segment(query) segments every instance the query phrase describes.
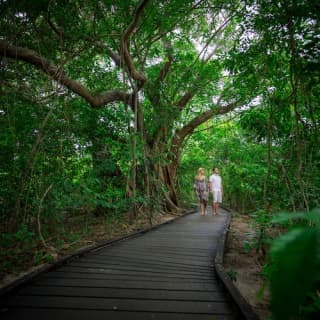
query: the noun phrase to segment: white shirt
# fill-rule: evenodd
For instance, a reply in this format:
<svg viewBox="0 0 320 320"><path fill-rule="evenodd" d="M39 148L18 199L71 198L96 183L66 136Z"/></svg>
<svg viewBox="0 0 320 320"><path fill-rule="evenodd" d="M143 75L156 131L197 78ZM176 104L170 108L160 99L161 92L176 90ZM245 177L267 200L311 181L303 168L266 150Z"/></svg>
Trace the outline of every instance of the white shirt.
<svg viewBox="0 0 320 320"><path fill-rule="evenodd" d="M211 186L211 191L221 191L221 182L222 180L220 176L216 174L212 174L214 175L211 175L209 179Z"/></svg>

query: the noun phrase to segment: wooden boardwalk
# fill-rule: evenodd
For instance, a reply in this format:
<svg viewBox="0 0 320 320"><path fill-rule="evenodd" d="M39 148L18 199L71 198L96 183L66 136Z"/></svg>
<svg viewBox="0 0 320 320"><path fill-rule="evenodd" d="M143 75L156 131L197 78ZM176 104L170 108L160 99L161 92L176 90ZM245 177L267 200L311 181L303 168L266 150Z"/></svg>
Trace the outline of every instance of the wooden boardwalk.
<svg viewBox="0 0 320 320"><path fill-rule="evenodd" d="M233 302L220 284L214 272L214 259L218 240L221 235L227 220L227 213L221 209L219 216L202 216L198 213L191 214L151 231L90 252L80 258L75 259L60 267L40 275L30 283L17 288L3 299L0 314L1 319L24 319L67 320L128 319L163 319L170 320L241 319Z"/></svg>

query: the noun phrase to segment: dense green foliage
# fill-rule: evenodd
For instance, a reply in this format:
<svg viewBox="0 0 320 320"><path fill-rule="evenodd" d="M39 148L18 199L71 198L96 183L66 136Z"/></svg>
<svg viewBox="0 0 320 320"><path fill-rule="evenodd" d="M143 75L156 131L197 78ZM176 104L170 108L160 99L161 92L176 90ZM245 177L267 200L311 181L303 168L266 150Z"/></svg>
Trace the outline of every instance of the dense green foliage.
<svg viewBox="0 0 320 320"><path fill-rule="evenodd" d="M141 214L147 214L150 224L154 215L164 212L175 212L195 201L192 191L193 179L199 167L204 167L208 176L213 166L220 167L225 189L224 204L244 214L253 213L259 228L257 247L266 251L266 229L273 226L272 217L278 211L310 211L319 206L320 176L320 45L319 3L313 0L287 1L264 0L228 1L213 0L197 1L118 1L49 0L33 1L0 1L0 164L0 244L7 259L12 249L18 252L17 259L26 259L26 252L34 252L34 262L51 260L52 246L59 248L64 241L74 241L76 237L67 226L74 219L85 225L96 218L128 217L131 222ZM296 228L300 220L288 224L294 228L273 243L270 260L266 254L273 297L272 307L276 319L291 319L296 316L311 317L319 306L318 287L319 251L319 224L311 219ZM279 304L288 288L293 292L301 261L308 264L308 271L300 294L289 298L282 310ZM287 277L282 277L283 272L294 265ZM9 265L1 267L8 271L14 264L9 260Z"/></svg>

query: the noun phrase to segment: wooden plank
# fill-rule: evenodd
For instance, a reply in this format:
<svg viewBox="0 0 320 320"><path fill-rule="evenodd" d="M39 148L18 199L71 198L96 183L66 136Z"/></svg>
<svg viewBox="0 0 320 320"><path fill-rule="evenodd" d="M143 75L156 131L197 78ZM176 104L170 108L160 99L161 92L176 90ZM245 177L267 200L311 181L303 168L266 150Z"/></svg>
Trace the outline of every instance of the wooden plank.
<svg viewBox="0 0 320 320"><path fill-rule="evenodd" d="M31 286L31 285L17 291L19 295L32 295L36 296L40 295L53 296L51 295L60 296L88 297L123 298L132 298L148 300L161 300L165 299L169 300L200 301L228 301L228 297L222 292L208 291L198 291L184 290L186 291L169 290L137 289L130 289L126 288L122 289L116 288L93 288L85 287L81 288L77 287L65 287Z"/></svg>
<svg viewBox="0 0 320 320"><path fill-rule="evenodd" d="M146 263L142 260L141 261L137 260L136 261L121 259L121 260L117 258L116 260L96 261L77 261L62 268L70 268L74 267L81 268L107 269L130 270L145 271L147 272L151 270L160 273L169 273L167 272L178 273L187 275L198 274L207 274L215 270L212 264L201 268L199 266L192 269L187 269L182 265L176 264L172 266L170 264L169 266L163 265L157 266L156 263L151 265Z"/></svg>
<svg viewBox="0 0 320 320"><path fill-rule="evenodd" d="M194 240L187 240L189 241L183 240L179 241L175 239L157 239L153 238L147 239L143 239L143 240L139 238L140 239L135 239L136 241L131 245L139 246L143 246L144 241L148 242L149 246L157 245L161 245L166 246L175 245L180 248L184 246L187 250L189 247L198 246L204 248L208 250L215 250L216 246L216 244L215 243L211 243L207 241L203 240L204 241ZM104 249L97 252L102 252L106 249ZM207 237L210 238L212 237Z"/></svg>
<svg viewBox="0 0 320 320"><path fill-rule="evenodd" d="M119 266L126 265L130 264L130 266L135 266L140 268L142 264L145 268L149 268L163 270L176 270L188 272L210 272L213 268L214 264L213 263L213 258L206 266L190 265L183 264L183 265L175 263L162 261L157 259L152 259L150 262L150 259L138 258L130 258L124 256L120 257L112 257L112 259L103 257L93 257L89 259L85 258L80 260L76 260L72 263L68 264L71 265L78 264L82 262L88 264L93 264L105 266L106 265L111 265L109 266L115 265Z"/></svg>
<svg viewBox="0 0 320 320"><path fill-rule="evenodd" d="M130 261L122 262L124 261L115 261L112 263L99 263L91 262L79 264L79 263L65 266L56 270L55 272L67 272L71 271L80 272L96 272L107 273L120 272L124 273L129 272L145 273L147 274L151 273L156 274L180 275L186 277L199 276L210 277L215 277L214 271L214 267L212 265L206 269L184 269L177 266L171 267L161 266L161 268L156 265L146 265L142 263L133 263Z"/></svg>
<svg viewBox="0 0 320 320"><path fill-rule="evenodd" d="M157 281L155 282L164 281L173 281L176 283L188 281L188 283L198 283L207 282L213 280L213 278L205 278L185 277L181 277L175 276L177 277L170 276L169 278L166 274L160 275L149 275L140 274L136 275L132 274L105 274L97 273L93 274L79 273L70 273L61 272L57 273L51 273L47 275L43 276L43 278L50 279L60 278L63 279L83 279L106 280L131 281L145 281L152 282Z"/></svg>
<svg viewBox="0 0 320 320"><path fill-rule="evenodd" d="M215 245L215 243L209 242L208 239L209 238L213 239L219 237L217 236L218 235L214 236L208 234L208 236L201 239L197 238L198 237L193 238L189 236L190 237L183 237L179 238L175 237L162 237L153 235L149 235L144 238L140 237L135 238L131 240L131 244L139 244L145 240L146 241L150 244L155 244L160 243L160 242L164 244L166 243L170 245L171 244L177 243L191 245L197 244L201 244L201 247L204 243L206 245L205 248L210 247Z"/></svg>
<svg viewBox="0 0 320 320"><path fill-rule="evenodd" d="M185 244L181 243L176 243L173 241L172 243L166 244L160 244L156 242L150 243L146 243L144 244L144 248L149 249L153 248L157 248L165 250L171 250L184 251L188 252L189 250L192 251L198 251L200 252L212 254L212 246L209 248L204 248L200 246L196 246L193 244L189 244L187 247ZM126 247L129 248L134 248L139 246L136 244L126 243L126 245L121 247L122 248ZM89 253L88 255L104 252L105 248L94 251L93 253ZM114 247L116 246L109 247L113 249L116 248Z"/></svg>
<svg viewBox="0 0 320 320"><path fill-rule="evenodd" d="M169 247L162 247L158 245L150 246L152 245L145 245L142 249L137 246L135 246L127 245L127 246L120 247L118 251L114 246L109 252L122 252L122 250L140 252L147 252L151 253L155 252L162 253L174 253L190 255L198 255L203 256L212 255L212 251L210 250L204 250L200 251L199 249L195 248L180 248L175 246ZM94 255L93 253L92 256ZM92 255L87 255L90 256Z"/></svg>
<svg viewBox="0 0 320 320"><path fill-rule="evenodd" d="M170 260L181 262L183 262L187 267L196 264L200 264L197 262L201 262L201 264L207 263L207 261L213 261L215 255L208 254L207 258L197 258L196 256L192 257L187 255L183 256L184 255L175 255L171 254L171 255L163 253L155 254L151 253L149 254L145 254L133 252L124 252L118 251L120 252L107 252L103 254L87 257L83 257L84 260L107 260L109 261L115 258L126 258L127 260L131 259L132 260L156 262L162 262L164 263L172 261ZM73 260L76 261L78 260Z"/></svg>
<svg viewBox="0 0 320 320"><path fill-rule="evenodd" d="M129 250L131 251L108 252L95 256L89 257L92 258L115 257L119 257L123 256L137 259L141 259L145 258L146 260L153 259L157 259L161 261L162 261L162 257L164 259L168 259L182 261L198 262L205 263L208 261L212 261L214 257L212 254L206 256L202 256L183 254L179 254L160 252L156 253L152 252L137 252L133 250Z"/></svg>
<svg viewBox="0 0 320 320"><path fill-rule="evenodd" d="M148 240L156 239L163 240L168 240L168 242L173 239L177 240L180 242L184 241L188 242L195 241L206 242L208 238L208 237L213 238L218 236L219 235L215 233L214 229L207 233L200 236L197 236L192 233L195 231L190 230L185 233L185 235L180 234L177 232L170 234L160 234L155 232L149 233L144 235L143 238L145 238ZM132 243L138 243L141 241L141 237L137 237L133 239L132 238Z"/></svg>
<svg viewBox="0 0 320 320"><path fill-rule="evenodd" d="M157 279L164 279L175 281L183 281L187 280L198 281L209 281L216 278L209 274L204 276L196 275L189 276L185 276L178 274L166 273L160 274L153 272L147 272L141 273L134 271L125 271L113 269L107 269L104 271L100 269L94 269L82 271L71 270L69 271L60 270L54 271L42 276L48 278L71 278L104 279L113 279L117 278L121 279L126 278L133 278L135 279L144 278L148 280Z"/></svg>
<svg viewBox="0 0 320 320"><path fill-rule="evenodd" d="M141 281L123 282L114 280L76 279L63 279L59 278L55 279L46 278L42 278L32 282L35 284L44 286L48 285L62 286L85 287L99 287L130 288L143 289L141 288L152 289L189 290L218 291L217 282L214 280L204 283L192 283L185 281L182 283L177 283L170 281L163 281L145 282Z"/></svg>
<svg viewBox="0 0 320 320"><path fill-rule="evenodd" d="M141 261L141 264L133 264L129 261L124 262L116 264L116 260L115 263L111 264L106 263L86 262L79 262L70 264L69 267L76 267L85 269L89 268L100 269L102 270L107 269L112 269L116 268L119 270L128 270L126 271L134 270L138 272L149 272L150 270L160 274L163 273L167 273L172 272L173 274L177 272L182 275L192 275L207 274L213 272L213 267L209 267L204 270L198 269L200 270L184 270L183 268L179 269L179 264L176 269L155 268L149 266L145 266Z"/></svg>
<svg viewBox="0 0 320 320"><path fill-rule="evenodd" d="M211 233L199 235L193 234L191 230L188 234L188 232L182 233L177 232L173 233L163 233L161 234L153 233L147 236L149 241L150 240L159 240L163 241L167 240L169 242L174 239L176 241L181 242L188 241L186 242L196 241L203 242L207 242L208 237L212 237L213 236ZM136 238L134 243L136 243L140 241L142 239Z"/></svg>
<svg viewBox="0 0 320 320"><path fill-rule="evenodd" d="M152 271L160 273L170 273L174 274L178 273L182 275L204 275L213 274L214 268L213 263L209 266L205 267L193 267L188 268L177 264L173 265L169 264L163 264L159 262L159 264L155 263L148 263L144 261L135 261L122 259L118 259L111 262L109 261L83 261L75 262L69 265L62 267L61 270L66 270L71 268L84 269L102 269L100 270L109 269L114 269L126 271L134 270L139 272L144 271L148 272Z"/></svg>
<svg viewBox="0 0 320 320"><path fill-rule="evenodd" d="M176 244L172 243L171 246L163 246L156 244L150 245L149 243L145 243L143 249L147 250L151 249L163 251L168 252L166 251L181 252L189 252L187 251L193 252L197 252L205 254L212 254L212 253L211 249L206 249L199 247L189 247L187 248L183 246L178 247ZM119 246L115 247L114 246L109 249L112 250L116 250L116 248L127 248L129 249L138 247L135 245L131 244L131 242L127 242L123 244L119 244ZM103 250L100 250L89 253L87 256L95 255L96 253L103 252Z"/></svg>
<svg viewBox="0 0 320 320"><path fill-rule="evenodd" d="M210 253L211 254L205 253L201 254L196 252L196 251L193 252L173 250L169 251L170 250L163 250L150 248L132 247L128 248L124 247L116 251L113 247L112 250L108 250L108 254L128 254L138 256L148 256L153 257L164 256L171 257L171 256L188 258L193 259L201 259L206 260L214 256ZM100 255L95 255L98 256L102 256Z"/></svg>
<svg viewBox="0 0 320 320"><path fill-rule="evenodd" d="M116 269L126 271L148 272L152 271L159 274L168 273L186 275L207 275L213 273L214 269L213 265L209 265L205 268L199 268L187 269L182 265L181 267L177 264L173 266L169 266L161 265L161 266L146 264L145 265L143 261L139 262L133 262L129 260L117 260L110 262L97 262L91 261L87 262L83 261L79 261L63 267L62 270L70 268L95 269L102 269L100 270L109 269Z"/></svg>
<svg viewBox="0 0 320 320"><path fill-rule="evenodd" d="M185 261L178 261L170 259L162 259L162 260L150 258L150 259L136 257L116 256L111 256L100 259L86 259L76 260L68 265L73 266L92 266L103 267L107 265L115 265L119 266L123 268L127 266L137 267L139 269L156 269L168 271L169 270L178 270L185 273L203 272L205 273L213 271L213 259L205 263L200 264L196 263L188 263L184 260Z"/></svg>
<svg viewBox="0 0 320 320"><path fill-rule="evenodd" d="M71 309L86 310L90 309L97 310L102 310L137 311L160 312L165 312L205 314L225 314L227 315L232 313L228 304L224 302L206 301L190 301L158 300L148 300L147 303L143 300L135 299L120 299L89 297L73 297L37 296L36 300L33 296L15 296L10 299L7 307L33 307L62 309Z"/></svg>
<svg viewBox="0 0 320 320"><path fill-rule="evenodd" d="M157 258L149 257L145 260L156 262L159 261L166 262L177 263L175 264L190 266L190 265L195 266L199 266L199 267L203 266L207 266L213 259L214 258L209 258L205 261L201 261L194 259L183 258L175 257L169 257L164 256ZM102 256L104 257L111 260L113 258L125 258L138 259L139 257L132 255L128 255L112 254L106 254Z"/></svg>
<svg viewBox="0 0 320 320"><path fill-rule="evenodd" d="M57 309L35 308L18 308L20 309L11 310L1 314L4 319L9 320L24 320L28 319L37 320L74 320L72 319L81 320L86 320L90 319L99 320L106 320L110 319L115 320L233 320L236 318L232 315L220 315L204 314L172 313L165 312L161 313L145 312L108 311L96 310L79 310Z"/></svg>
<svg viewBox="0 0 320 320"><path fill-rule="evenodd" d="M141 244L135 243L127 242L118 247L116 246L111 247L106 251L131 250L135 249L140 250L155 250L155 252L161 251L168 252L185 252L189 251L204 255L208 254L209 250L193 246L194 247L177 247L177 243L176 243L174 238L170 239L166 238L169 240L170 244L167 246L162 245L153 241L153 243L146 242L143 247L139 245ZM93 252L98 254L98 253L102 252L107 248L105 248L95 252ZM181 241L181 245L183 245L183 241ZM154 239L152 240L156 240L158 239Z"/></svg>

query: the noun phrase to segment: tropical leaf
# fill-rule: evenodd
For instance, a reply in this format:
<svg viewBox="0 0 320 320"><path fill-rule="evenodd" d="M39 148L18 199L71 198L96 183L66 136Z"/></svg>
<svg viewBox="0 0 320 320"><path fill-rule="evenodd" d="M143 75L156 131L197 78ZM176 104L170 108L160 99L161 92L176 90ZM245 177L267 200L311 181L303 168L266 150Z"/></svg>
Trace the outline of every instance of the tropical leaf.
<svg viewBox="0 0 320 320"><path fill-rule="evenodd" d="M277 223L282 224L290 222L297 220L303 220L314 224L320 226L320 209L318 208L317 208L309 212L305 212L287 213L281 213L277 215L272 219L272 223Z"/></svg>
<svg viewBox="0 0 320 320"><path fill-rule="evenodd" d="M274 242L270 253L274 266L271 273L271 291L272 297L271 306L275 319L284 320L291 319L299 314L300 307L306 300L309 293L314 287L316 283L320 278L320 260L319 241L320 237L319 230L311 228L301 228L293 230L282 236Z"/></svg>

